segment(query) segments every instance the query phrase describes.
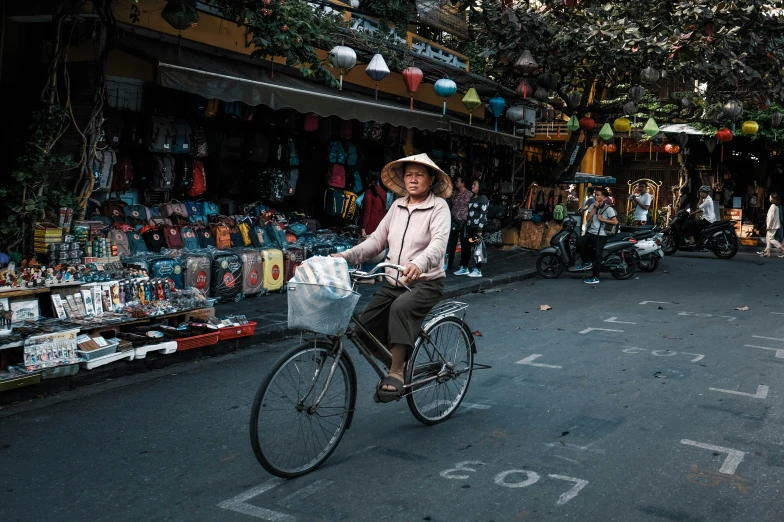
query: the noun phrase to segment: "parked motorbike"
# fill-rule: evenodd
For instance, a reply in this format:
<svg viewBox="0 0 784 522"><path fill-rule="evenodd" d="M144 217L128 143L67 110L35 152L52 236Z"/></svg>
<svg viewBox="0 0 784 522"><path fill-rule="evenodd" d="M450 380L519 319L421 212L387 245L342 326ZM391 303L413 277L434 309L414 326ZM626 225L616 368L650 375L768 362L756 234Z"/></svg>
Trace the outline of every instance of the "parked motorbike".
<svg viewBox="0 0 784 522"><path fill-rule="evenodd" d="M703 229L693 245L686 242L686 235L685 226L690 216L689 212L684 209L677 212L671 221L670 226L664 230L662 242L663 251L665 255L672 255L679 250L697 252L703 252L710 251L717 257L721 259L731 259L737 254L739 247L739 240L735 231L733 221L718 221L710 224Z"/></svg>
<svg viewBox="0 0 784 522"><path fill-rule="evenodd" d="M563 221L562 229L550 240L550 246L540 250L536 265L537 271L543 278L552 279L559 277L566 268L570 272L579 272L576 268L582 260L576 252L576 246L577 235L575 231L576 221L570 218ZM615 278L621 280L627 280L633 277L637 269L637 265L635 249L636 240L632 238L617 239L613 238L606 243L603 251L601 271L608 272Z"/></svg>
<svg viewBox="0 0 784 522"><path fill-rule="evenodd" d="M654 272L658 267L660 260L664 255L661 245L662 245L663 234L658 227L653 226L633 227L625 227L621 226L619 235L612 239L627 239L632 238L636 240L635 247L635 251L638 268L645 272Z"/></svg>

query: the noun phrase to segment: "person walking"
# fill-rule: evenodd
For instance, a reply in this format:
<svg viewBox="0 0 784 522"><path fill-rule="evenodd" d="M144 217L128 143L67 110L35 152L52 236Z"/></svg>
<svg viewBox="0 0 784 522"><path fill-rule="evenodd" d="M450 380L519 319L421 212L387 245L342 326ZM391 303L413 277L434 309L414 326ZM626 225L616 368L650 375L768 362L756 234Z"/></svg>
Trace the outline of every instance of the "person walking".
<svg viewBox="0 0 784 522"><path fill-rule="evenodd" d="M380 175L376 172L371 172L368 176L369 187L365 192L363 199L362 210L362 215L360 223L361 232L363 238L375 232L386 213L386 206L387 194L383 187L380 186Z"/></svg>
<svg viewBox="0 0 784 522"><path fill-rule="evenodd" d="M639 194L633 195L634 214L635 226L644 226L647 224L648 214L652 201L652 196L649 192L647 182L641 181L638 185Z"/></svg>
<svg viewBox="0 0 784 522"><path fill-rule="evenodd" d="M778 231L781 227L780 205L781 201L778 193L771 193L770 198L770 206L767 213L766 224L766 247L764 251L757 252L757 254L766 257L770 257L771 253L771 246L774 246L780 250L779 258L784 258L784 249L781 244L776 238Z"/></svg>
<svg viewBox="0 0 784 522"><path fill-rule="evenodd" d="M577 267L577 270L592 270L592 276L583 281L587 284L598 284L601 270L603 250L608 238L607 230L605 225L618 225L617 214L614 208L607 203L609 192L606 188L595 190L595 202L588 211L587 222L588 224L586 234L580 237L577 242L576 248L582 259L583 263ZM589 249L593 246L593 252ZM594 259L587 262L590 258Z"/></svg>
<svg viewBox="0 0 784 522"><path fill-rule="evenodd" d="M482 277L482 263L476 263L475 268L469 271L469 266L470 260L473 250L471 239L477 237L481 239L483 235L483 230L487 222L487 213L489 206L489 201L486 195L486 186L484 182L480 181L474 181L472 185L472 198L470 198L467 222L465 232L461 238L461 259L459 269L453 274L458 275L467 275L470 277Z"/></svg>
<svg viewBox="0 0 784 522"><path fill-rule="evenodd" d="M452 222L451 229L447 251L447 258L445 270L451 270L453 266L457 245L464 234L468 217L469 207L469 203L473 195L467 188L464 180L462 176L456 176L454 184L456 191L452 198L452 203L451 214Z"/></svg>

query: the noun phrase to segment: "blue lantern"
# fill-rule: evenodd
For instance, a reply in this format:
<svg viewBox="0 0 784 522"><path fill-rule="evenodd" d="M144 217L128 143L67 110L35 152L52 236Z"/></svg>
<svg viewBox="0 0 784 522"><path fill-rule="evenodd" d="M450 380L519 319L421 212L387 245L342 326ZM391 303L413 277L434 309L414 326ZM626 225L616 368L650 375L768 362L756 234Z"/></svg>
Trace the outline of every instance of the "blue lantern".
<svg viewBox="0 0 784 522"><path fill-rule="evenodd" d="M495 131L498 132L498 118L501 116L506 105L506 103L504 99L498 95L497 95L489 100L488 104L491 112L496 119L495 126Z"/></svg>
<svg viewBox="0 0 784 522"><path fill-rule="evenodd" d="M446 115L446 98L447 98L453 95L457 92L457 87L456 83L452 80L448 78L442 78L437 81L434 85L434 89L437 95L444 98L443 107L443 114Z"/></svg>

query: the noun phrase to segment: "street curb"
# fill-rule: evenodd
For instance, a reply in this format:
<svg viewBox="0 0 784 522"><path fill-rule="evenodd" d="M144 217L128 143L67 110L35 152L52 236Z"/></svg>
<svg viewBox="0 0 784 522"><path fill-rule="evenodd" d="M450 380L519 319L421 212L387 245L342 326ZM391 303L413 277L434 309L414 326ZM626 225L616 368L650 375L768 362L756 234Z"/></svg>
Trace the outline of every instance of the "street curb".
<svg viewBox="0 0 784 522"><path fill-rule="evenodd" d="M282 323L280 328L259 332L254 335L190 351L179 352L169 355L148 354L146 358L115 365L109 365L93 370L81 371L74 376L41 381L38 385L8 391L0 393L0 406L7 406L15 403L49 396L65 391L96 384L123 377L158 370L174 365L205 358L218 357L259 345L269 344L299 335L298 331L289 330ZM471 281L456 288L445 291L443 299L449 299L464 295L480 292L494 287L530 279L536 275L536 270L526 270L489 278L483 278L476 282Z"/></svg>

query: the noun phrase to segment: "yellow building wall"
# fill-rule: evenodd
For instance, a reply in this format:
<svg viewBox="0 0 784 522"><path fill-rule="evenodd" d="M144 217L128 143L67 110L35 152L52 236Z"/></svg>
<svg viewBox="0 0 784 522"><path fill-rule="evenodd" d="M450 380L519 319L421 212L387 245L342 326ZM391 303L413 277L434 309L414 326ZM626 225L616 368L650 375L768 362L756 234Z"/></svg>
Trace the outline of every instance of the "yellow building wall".
<svg viewBox="0 0 784 522"><path fill-rule="evenodd" d="M140 0L135 5L141 13L139 26L162 33L205 44L248 55L252 53L254 47L246 44L246 30L235 23L201 12L196 26L183 31L179 31L170 26L159 14L166 3L162 0ZM408 98L409 94L401 74L393 72L379 83L379 90L394 95ZM364 73L367 64L359 64L344 76L344 83L349 83L371 89L375 89L375 82ZM444 100L436 95L432 85L422 82L414 96L416 101L441 108ZM458 113L469 114L462 102L463 93L459 92L447 99L447 109ZM120 21L130 21L130 2L117 2L115 10L116 19ZM484 107L480 106L472 112L477 118L484 119ZM326 65L337 79L341 72ZM319 50L319 55L326 61L328 51ZM275 58L276 63L285 64L285 58ZM460 90L466 91L469 86L458 86ZM409 33L407 40L410 45L411 37Z"/></svg>
<svg viewBox="0 0 784 522"><path fill-rule="evenodd" d="M580 165L579 171L584 173L598 175L604 175L604 151L599 147L590 146L587 150Z"/></svg>

